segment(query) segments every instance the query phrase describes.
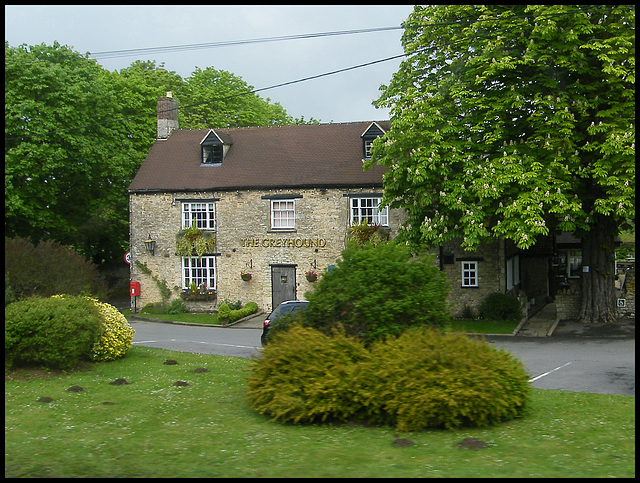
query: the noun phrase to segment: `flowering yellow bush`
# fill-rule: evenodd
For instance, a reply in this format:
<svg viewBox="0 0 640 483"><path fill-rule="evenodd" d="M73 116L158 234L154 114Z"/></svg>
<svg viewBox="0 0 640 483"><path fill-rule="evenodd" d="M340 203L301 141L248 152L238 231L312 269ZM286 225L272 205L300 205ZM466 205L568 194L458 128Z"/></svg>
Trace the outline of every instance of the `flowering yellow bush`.
<svg viewBox="0 0 640 483"><path fill-rule="evenodd" d="M95 305L97 306L104 319L103 330L99 340L94 344L91 358L96 361L104 361L113 360L124 356L126 352L131 346L132 339L135 332L126 319L114 306L94 300Z"/></svg>
<svg viewBox="0 0 640 483"><path fill-rule="evenodd" d="M98 340L94 344L90 355L90 359L96 361L108 361L123 357L131 346L132 339L135 332L126 319L115 307L109 304L100 302L96 299L91 297L85 297L86 299L91 300L98 309L102 317L103 321L100 334ZM66 295L55 295L52 297L63 297Z"/></svg>

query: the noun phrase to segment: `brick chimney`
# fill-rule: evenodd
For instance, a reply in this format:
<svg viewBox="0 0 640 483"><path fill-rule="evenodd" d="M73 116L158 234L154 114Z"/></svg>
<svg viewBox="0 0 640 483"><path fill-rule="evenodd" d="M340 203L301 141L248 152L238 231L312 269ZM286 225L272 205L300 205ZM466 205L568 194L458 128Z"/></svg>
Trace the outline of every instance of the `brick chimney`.
<svg viewBox="0 0 640 483"><path fill-rule="evenodd" d="M172 97L171 92L167 92L166 97L160 97L157 102L157 139L167 139L174 130L178 129L178 100Z"/></svg>

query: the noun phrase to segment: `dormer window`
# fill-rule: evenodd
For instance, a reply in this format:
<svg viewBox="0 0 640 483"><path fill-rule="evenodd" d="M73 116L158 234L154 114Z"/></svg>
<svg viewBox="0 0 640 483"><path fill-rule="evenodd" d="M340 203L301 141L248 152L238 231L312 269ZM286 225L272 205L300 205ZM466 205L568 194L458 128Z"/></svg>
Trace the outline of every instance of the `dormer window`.
<svg viewBox="0 0 640 483"><path fill-rule="evenodd" d="M229 140L220 136L212 130L210 130L200 143L201 147L201 165L220 165L222 162L230 144Z"/></svg>
<svg viewBox="0 0 640 483"><path fill-rule="evenodd" d="M373 141L377 138L385 134L385 132L376 122L372 122L369 126L361 136L363 144L363 159L370 159Z"/></svg>
<svg viewBox="0 0 640 483"><path fill-rule="evenodd" d="M218 164L222 163L223 157L223 149L222 145L211 144L211 145L201 145L202 155L202 164Z"/></svg>

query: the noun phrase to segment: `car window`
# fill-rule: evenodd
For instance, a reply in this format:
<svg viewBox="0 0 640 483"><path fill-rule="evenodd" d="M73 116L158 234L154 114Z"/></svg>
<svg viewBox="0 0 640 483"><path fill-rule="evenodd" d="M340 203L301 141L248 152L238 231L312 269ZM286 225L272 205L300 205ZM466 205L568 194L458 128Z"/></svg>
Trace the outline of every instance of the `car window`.
<svg viewBox="0 0 640 483"><path fill-rule="evenodd" d="M280 305L274 310L272 314L269 318L270 320L274 320L284 314L298 310L298 309L306 307L307 303L297 303L293 304Z"/></svg>

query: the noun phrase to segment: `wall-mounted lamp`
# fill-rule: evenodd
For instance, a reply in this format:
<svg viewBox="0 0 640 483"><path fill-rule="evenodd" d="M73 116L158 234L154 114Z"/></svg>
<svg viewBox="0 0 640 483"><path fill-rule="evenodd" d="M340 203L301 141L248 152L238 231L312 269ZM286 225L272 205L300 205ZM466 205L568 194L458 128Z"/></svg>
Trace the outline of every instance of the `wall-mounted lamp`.
<svg viewBox="0 0 640 483"><path fill-rule="evenodd" d="M152 256L154 255L156 242L155 240L151 239L150 235L149 233L148 238L148 239L144 241L145 247L151 254Z"/></svg>

